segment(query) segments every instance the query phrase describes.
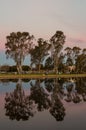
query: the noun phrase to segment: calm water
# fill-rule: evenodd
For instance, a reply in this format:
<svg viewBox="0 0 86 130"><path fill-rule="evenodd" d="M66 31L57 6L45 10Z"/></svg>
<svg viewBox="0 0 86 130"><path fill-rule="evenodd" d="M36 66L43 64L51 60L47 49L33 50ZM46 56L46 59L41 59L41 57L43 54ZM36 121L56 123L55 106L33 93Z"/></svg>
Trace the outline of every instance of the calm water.
<svg viewBox="0 0 86 130"><path fill-rule="evenodd" d="M77 130L75 129L82 130L86 130L86 78L78 78L74 79L45 79L25 80L20 80L22 79L14 80L0 80L0 130L50 130Z"/></svg>

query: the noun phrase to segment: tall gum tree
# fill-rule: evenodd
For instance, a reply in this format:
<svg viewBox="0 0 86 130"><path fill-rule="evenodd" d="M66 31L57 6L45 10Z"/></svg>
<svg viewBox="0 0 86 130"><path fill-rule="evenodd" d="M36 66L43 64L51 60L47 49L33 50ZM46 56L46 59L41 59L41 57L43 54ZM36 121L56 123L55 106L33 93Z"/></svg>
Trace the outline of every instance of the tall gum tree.
<svg viewBox="0 0 86 130"><path fill-rule="evenodd" d="M34 36L29 34L28 32L13 32L11 33L10 34L10 35L6 37L7 41L5 44L6 51L5 51L7 58L11 58L15 61L17 68L18 73L21 74L22 72L22 64L25 58L25 56L29 54L29 52L33 45L33 42Z"/></svg>
<svg viewBox="0 0 86 130"><path fill-rule="evenodd" d="M49 54L48 51L50 47L50 43L49 45L48 42L42 38L39 38L37 42L39 44L35 46L31 51L31 64L36 64L34 65L38 66L38 69L40 73L41 66L46 56Z"/></svg>
<svg viewBox="0 0 86 130"><path fill-rule="evenodd" d="M86 48L85 48L81 51L83 52L79 55L78 56L76 60L76 65L75 63L76 67L76 73L86 73Z"/></svg>
<svg viewBox="0 0 86 130"><path fill-rule="evenodd" d="M57 73L58 73L58 68L59 60L59 56L65 42L65 36L63 32L61 31L56 31L56 33L52 36L50 40L51 46L51 55L53 59L54 63L54 72Z"/></svg>
<svg viewBox="0 0 86 130"><path fill-rule="evenodd" d="M81 49L79 47L75 46L72 48L69 47L65 48L66 54L65 52L65 57L67 60L66 61L66 65L69 66L75 65L77 58L80 53Z"/></svg>

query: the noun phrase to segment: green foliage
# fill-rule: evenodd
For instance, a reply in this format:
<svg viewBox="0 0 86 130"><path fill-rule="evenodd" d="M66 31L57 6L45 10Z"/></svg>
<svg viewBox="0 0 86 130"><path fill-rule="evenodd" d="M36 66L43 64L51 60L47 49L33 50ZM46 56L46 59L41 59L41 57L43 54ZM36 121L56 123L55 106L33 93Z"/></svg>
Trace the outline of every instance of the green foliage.
<svg viewBox="0 0 86 130"><path fill-rule="evenodd" d="M3 72L9 72L10 68L10 66L8 65L3 65L0 67L0 71Z"/></svg>
<svg viewBox="0 0 86 130"><path fill-rule="evenodd" d="M31 68L27 65L23 65L22 67L23 71L29 71L30 69Z"/></svg>
<svg viewBox="0 0 86 130"><path fill-rule="evenodd" d="M52 58L50 57L48 57L45 62L45 69L52 70L54 68L54 64Z"/></svg>
<svg viewBox="0 0 86 130"><path fill-rule="evenodd" d="M83 53L79 55L76 61L76 72L79 73L86 73L86 54L83 54Z"/></svg>
<svg viewBox="0 0 86 130"><path fill-rule="evenodd" d="M63 73L65 72L70 73L69 69L68 71L68 67L76 66L75 67L76 69L71 71L71 73L86 73L86 49L85 47L82 51L79 47L75 46L72 48L68 47L65 49L65 53L63 52L62 51L65 41L65 37L66 38L63 32L61 31L56 31L56 33L50 38L49 42L43 39L44 38L39 38L36 45L35 46L33 42L34 40L34 36L29 34L28 32L14 32L10 33L10 35L6 37L7 42L5 44L6 52L5 50L6 56L7 58L11 58L15 61L16 65L14 66L4 65L0 67L0 71L9 72L17 72L17 70L19 74L21 74L25 71L29 71L30 69L35 71L35 70L40 72L40 71L45 69L46 70L52 70L52 72L57 73L61 72ZM25 58L29 53L31 56L31 66L23 65L23 62ZM46 60L46 56L50 56L47 58ZM33 65L35 66L33 69ZM44 63L46 64L43 64Z"/></svg>
<svg viewBox="0 0 86 130"><path fill-rule="evenodd" d="M40 72L41 65L43 62L45 58L48 54L48 49L49 51L50 46L47 41L46 41L41 38L39 38L37 42L38 42L38 46L37 44L30 52L31 52L31 61L33 65L34 63L37 67L38 64L38 68Z"/></svg>
<svg viewBox="0 0 86 130"><path fill-rule="evenodd" d="M18 73L22 73L22 62L24 61L26 54L27 56L29 52L33 45L32 43L33 43L34 36L29 34L28 32L16 32L18 33L13 32L8 36L6 37L7 41L6 45L5 43L6 51L6 53L5 51L7 58L11 58L16 62Z"/></svg>
<svg viewBox="0 0 86 130"><path fill-rule="evenodd" d="M54 69L57 74L58 71L58 61L59 63L58 59L59 61L59 56L65 42L65 36L63 32L61 31L56 31L56 33L52 36L50 40L51 46L51 55L53 59L54 63Z"/></svg>
<svg viewBox="0 0 86 130"><path fill-rule="evenodd" d="M10 66L10 68L9 72L17 72L17 70L16 66Z"/></svg>

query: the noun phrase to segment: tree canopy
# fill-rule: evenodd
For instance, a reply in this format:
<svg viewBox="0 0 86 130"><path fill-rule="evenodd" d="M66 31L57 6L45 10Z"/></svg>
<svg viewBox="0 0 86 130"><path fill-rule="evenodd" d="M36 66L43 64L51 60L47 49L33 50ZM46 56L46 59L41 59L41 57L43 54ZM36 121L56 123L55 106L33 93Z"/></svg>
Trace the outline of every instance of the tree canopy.
<svg viewBox="0 0 86 130"><path fill-rule="evenodd" d="M17 68L18 72L18 73L22 73L22 64L24 60L26 55L28 55L29 52L33 45L33 42L34 36L29 34L28 32L15 32L17 33L13 32L11 33L10 34L10 35L6 37L7 41L6 45L5 43L6 50L6 54L7 58L12 58L16 63Z"/></svg>
<svg viewBox="0 0 86 130"><path fill-rule="evenodd" d="M50 42L52 47L51 48L51 53L54 63L54 70L57 74L58 70L58 65L59 61L58 63L59 56L65 42L65 38L66 38L63 32L61 31L56 31L56 33L51 37Z"/></svg>
<svg viewBox="0 0 86 130"><path fill-rule="evenodd" d="M48 54L48 51L50 47L50 43L49 45L48 42L45 40L41 38L39 38L37 42L39 44L34 47L36 48L32 48L31 53L31 58L32 64L34 64L38 66L39 72L40 70L40 68L42 63L44 59Z"/></svg>
<svg viewBox="0 0 86 130"><path fill-rule="evenodd" d="M11 58L15 61L18 73L20 74L24 72L22 71L25 70L23 66L23 62L24 62L26 56L30 54L30 60L31 64L30 69L33 69L33 65L35 65L35 69L33 70L37 70L40 72L41 69L48 70L52 70L52 72L57 73L71 73L69 72L78 73L85 73L86 67L86 48L82 49L81 48L77 46L72 47L67 47L63 50L62 50L64 46L65 42L66 36L65 36L63 31L58 30L49 40L44 40L43 38L39 38L36 40L32 34L31 36L29 32L15 32L9 33L11 34L6 37L7 42L5 44L6 52L5 50L6 56L7 58ZM70 71L70 68L73 68L73 71ZM29 72L29 69L25 69L28 70ZM6 71L5 68L4 70Z"/></svg>

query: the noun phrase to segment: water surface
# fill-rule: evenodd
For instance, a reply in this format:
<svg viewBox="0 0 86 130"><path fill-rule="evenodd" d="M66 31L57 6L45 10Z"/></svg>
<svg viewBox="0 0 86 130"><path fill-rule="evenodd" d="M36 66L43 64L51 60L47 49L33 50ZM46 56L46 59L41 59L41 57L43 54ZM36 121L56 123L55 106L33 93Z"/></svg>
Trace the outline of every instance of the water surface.
<svg viewBox="0 0 86 130"><path fill-rule="evenodd" d="M18 79L14 80L1 80L0 83L0 130L8 130L6 129L13 130L40 130L77 130L75 129L81 130L85 130L86 128L86 78L76 78L70 79L43 79L25 80Z"/></svg>

